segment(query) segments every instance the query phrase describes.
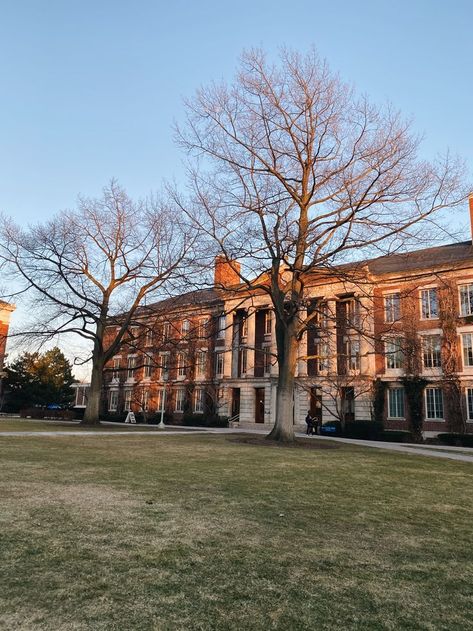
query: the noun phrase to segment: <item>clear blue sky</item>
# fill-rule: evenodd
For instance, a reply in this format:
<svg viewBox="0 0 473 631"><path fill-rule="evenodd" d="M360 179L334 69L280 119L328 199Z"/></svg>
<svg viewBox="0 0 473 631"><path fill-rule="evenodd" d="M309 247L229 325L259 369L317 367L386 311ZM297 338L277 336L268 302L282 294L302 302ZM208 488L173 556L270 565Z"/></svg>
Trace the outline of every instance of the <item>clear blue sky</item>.
<svg viewBox="0 0 473 631"><path fill-rule="evenodd" d="M258 0L233 2L166 0L28 0L0 2L0 209L23 222L45 218L60 209L74 205L77 194L96 195L112 175L134 195L143 195L159 187L162 178L181 177L180 156L172 141L171 122L182 117L182 96L190 95L199 84L223 77L231 77L242 48L257 45L274 53L281 44L305 50L313 44L341 75L377 101L388 99L415 121L416 130L425 135L424 154L430 157L448 147L466 158L473 172L473 2L469 0L330 0Z"/></svg>

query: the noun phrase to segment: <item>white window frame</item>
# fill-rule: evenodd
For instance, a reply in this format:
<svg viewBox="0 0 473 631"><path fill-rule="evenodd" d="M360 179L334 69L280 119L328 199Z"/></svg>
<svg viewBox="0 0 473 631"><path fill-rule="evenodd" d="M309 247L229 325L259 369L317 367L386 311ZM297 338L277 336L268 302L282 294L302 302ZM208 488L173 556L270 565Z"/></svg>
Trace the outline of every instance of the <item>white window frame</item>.
<svg viewBox="0 0 473 631"><path fill-rule="evenodd" d="M152 375L152 358L147 355L144 355L143 376L144 379L150 379Z"/></svg>
<svg viewBox="0 0 473 631"><path fill-rule="evenodd" d="M443 392L441 388L433 386L428 386L430 387L425 388L424 398L425 408L425 416L426 420L431 421L444 421L444 409ZM429 392L435 392L440 393L440 399L433 402L434 407L438 407L441 408L442 415L436 416L429 416ZM437 410L433 411L436 415Z"/></svg>
<svg viewBox="0 0 473 631"><path fill-rule="evenodd" d="M204 388L195 388L194 393L194 403L193 407L194 409L194 413L196 413L200 414L204 412Z"/></svg>
<svg viewBox="0 0 473 631"><path fill-rule="evenodd" d="M175 389L174 406L176 412L184 412L185 403L186 397L186 390L184 387L180 387Z"/></svg>
<svg viewBox="0 0 473 631"><path fill-rule="evenodd" d="M438 334L431 334L429 335L422 335L421 338L422 365L424 369L431 370L440 369L442 366L442 357L441 353L442 343L442 337ZM438 351L434 344L434 338L439 341Z"/></svg>
<svg viewBox="0 0 473 631"><path fill-rule="evenodd" d="M163 323L162 328L162 337L163 341L167 341L171 336L171 323L167 321Z"/></svg>
<svg viewBox="0 0 473 631"><path fill-rule="evenodd" d="M160 352L159 355L159 381L167 381L169 378L169 372L170 352Z"/></svg>
<svg viewBox="0 0 473 631"><path fill-rule="evenodd" d="M188 338L191 330L191 321L187 318L181 321L181 336L183 339Z"/></svg>
<svg viewBox="0 0 473 631"><path fill-rule="evenodd" d="M356 372L360 370L361 364L361 352L360 350L361 346L359 338L348 338L346 345L347 367L350 372Z"/></svg>
<svg viewBox="0 0 473 631"><path fill-rule="evenodd" d="M272 332L272 311L268 309L268 310L265 311L264 322L264 335L267 336L271 336Z"/></svg>
<svg viewBox="0 0 473 631"><path fill-rule="evenodd" d="M225 339L226 327L226 315L222 314L217 317L217 322L216 339L221 340L221 339Z"/></svg>
<svg viewBox="0 0 473 631"><path fill-rule="evenodd" d="M404 358L403 345L404 339L400 336L386 337L384 341L385 363L385 371L402 370L404 363ZM392 345L392 350L389 350L389 345ZM389 366L390 360L394 365Z"/></svg>
<svg viewBox="0 0 473 631"><path fill-rule="evenodd" d="M124 392L124 411L128 412L131 411L132 405L132 390L127 388Z"/></svg>
<svg viewBox="0 0 473 631"><path fill-rule="evenodd" d="M181 352L180 351L177 355L177 360L176 364L177 370L177 377L180 381L181 380L185 379L186 375L186 357L185 353Z"/></svg>
<svg viewBox="0 0 473 631"><path fill-rule="evenodd" d="M263 372L265 376L270 375L271 371L272 361L271 346L270 342L262 345L263 357Z"/></svg>
<svg viewBox="0 0 473 631"><path fill-rule="evenodd" d="M141 403L141 409L146 412L148 412L149 406L149 390L150 389L146 388L142 390Z"/></svg>
<svg viewBox="0 0 473 631"><path fill-rule="evenodd" d="M195 372L196 378L203 378L206 376L207 360L207 350L198 350L196 353L196 357Z"/></svg>
<svg viewBox="0 0 473 631"><path fill-rule="evenodd" d="M458 292L460 311L460 316L464 317L473 315L473 282L467 282L459 284L458 288ZM467 302L462 300L462 289L465 288L468 294L467 298ZM467 309L463 310L464 305Z"/></svg>
<svg viewBox="0 0 473 631"><path fill-rule="evenodd" d="M215 354L215 373L216 377L223 376L224 372L224 368L225 356L223 351L217 351Z"/></svg>
<svg viewBox="0 0 473 631"><path fill-rule="evenodd" d="M119 381L120 373L119 375L120 371L121 356L115 356L112 361L112 381L116 381L115 382Z"/></svg>
<svg viewBox="0 0 473 631"><path fill-rule="evenodd" d="M240 372L242 376L247 374L248 368L248 349L246 346L242 346L241 348L240 346Z"/></svg>
<svg viewBox="0 0 473 631"><path fill-rule="evenodd" d="M165 402L165 389L163 388L158 388L156 391L156 411L159 412L163 411L163 405Z"/></svg>
<svg viewBox="0 0 473 631"><path fill-rule="evenodd" d="M473 333L469 332L461 333L462 345L462 354L463 366L468 368L473 366ZM469 337L469 344L467 347L465 344L465 339Z"/></svg>
<svg viewBox="0 0 473 631"><path fill-rule="evenodd" d="M135 376L136 364L136 360L137 356L135 355L128 355L127 360L127 381L134 381Z"/></svg>
<svg viewBox="0 0 473 631"><path fill-rule="evenodd" d="M399 321L401 317L401 296L400 292L391 292L383 295L384 303L384 315L386 323L393 323ZM397 297L396 301L394 301L394 297Z"/></svg>
<svg viewBox="0 0 473 631"><path fill-rule="evenodd" d="M405 420L405 394L403 386L396 386L394 387L388 388L388 419L397 420ZM395 400L394 393L396 393L396 397L400 398L396 401Z"/></svg>
<svg viewBox="0 0 473 631"><path fill-rule="evenodd" d="M420 308L421 320L433 320L439 318L439 308L438 291L437 287L431 287L420 290ZM436 299L433 302L431 297L433 291ZM432 309L432 305L434 303L436 309Z"/></svg>
<svg viewBox="0 0 473 631"><path fill-rule="evenodd" d="M111 412L116 412L118 409L118 407L119 391L115 389L111 389L109 392L108 411Z"/></svg>
<svg viewBox="0 0 473 631"><path fill-rule="evenodd" d="M472 423L473 423L473 387L466 387L465 390L466 408L467 422Z"/></svg>

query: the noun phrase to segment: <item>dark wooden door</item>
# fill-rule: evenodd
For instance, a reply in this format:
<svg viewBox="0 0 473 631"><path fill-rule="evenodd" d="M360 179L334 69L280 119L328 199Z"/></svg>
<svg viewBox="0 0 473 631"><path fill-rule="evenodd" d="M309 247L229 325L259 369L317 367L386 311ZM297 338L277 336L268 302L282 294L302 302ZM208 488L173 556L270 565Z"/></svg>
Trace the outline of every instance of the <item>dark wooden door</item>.
<svg viewBox="0 0 473 631"><path fill-rule="evenodd" d="M264 423L265 396L265 388L255 388L255 423Z"/></svg>
<svg viewBox="0 0 473 631"><path fill-rule="evenodd" d="M240 414L240 388L233 388L232 391L232 403L231 416L233 417Z"/></svg>

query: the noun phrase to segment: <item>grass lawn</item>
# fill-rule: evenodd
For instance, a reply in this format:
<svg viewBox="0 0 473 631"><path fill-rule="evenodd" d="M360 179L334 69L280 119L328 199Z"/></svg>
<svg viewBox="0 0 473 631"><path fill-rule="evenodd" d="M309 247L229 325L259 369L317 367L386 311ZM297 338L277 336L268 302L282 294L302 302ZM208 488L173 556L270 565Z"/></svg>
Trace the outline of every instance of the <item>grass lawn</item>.
<svg viewBox="0 0 473 631"><path fill-rule="evenodd" d="M0 417L0 432L13 431L29 432L36 431L109 431L128 431L132 432L136 430L153 431L159 431L157 425L131 424L120 423L108 424L103 423L98 426L82 426L79 421L73 421L51 420L25 419L14 417ZM174 430L186 430L186 428L168 426Z"/></svg>
<svg viewBox="0 0 473 631"><path fill-rule="evenodd" d="M471 629L473 624L473 466L465 463L410 456L325 441L325 449L280 448L241 443L237 436L110 436L95 437L0 437L1 519L0 629L270 630Z"/></svg>

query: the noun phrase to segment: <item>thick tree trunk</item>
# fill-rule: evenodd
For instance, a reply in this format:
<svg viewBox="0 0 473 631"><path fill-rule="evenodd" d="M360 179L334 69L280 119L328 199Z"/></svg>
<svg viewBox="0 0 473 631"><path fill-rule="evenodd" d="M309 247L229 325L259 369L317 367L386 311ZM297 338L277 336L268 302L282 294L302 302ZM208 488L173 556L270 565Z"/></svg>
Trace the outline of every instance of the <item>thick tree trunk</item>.
<svg viewBox="0 0 473 631"><path fill-rule="evenodd" d="M276 335L278 347L278 362L279 374L277 387L276 410L276 415L275 424L272 430L268 436L268 439L284 442L292 442L294 439L294 395L295 373L298 351L298 343L295 334L291 326L286 328L283 324L279 325L276 323L277 330Z"/></svg>
<svg viewBox="0 0 473 631"><path fill-rule="evenodd" d="M81 424L86 425L96 425L100 424L100 408L102 392L103 376L103 361L94 358L93 362L90 389L89 389L87 405L85 410L84 417Z"/></svg>

